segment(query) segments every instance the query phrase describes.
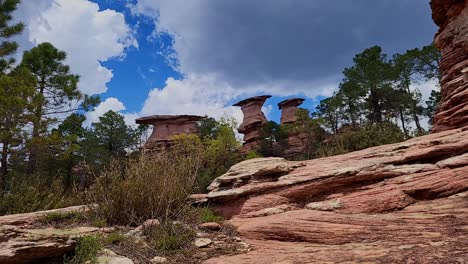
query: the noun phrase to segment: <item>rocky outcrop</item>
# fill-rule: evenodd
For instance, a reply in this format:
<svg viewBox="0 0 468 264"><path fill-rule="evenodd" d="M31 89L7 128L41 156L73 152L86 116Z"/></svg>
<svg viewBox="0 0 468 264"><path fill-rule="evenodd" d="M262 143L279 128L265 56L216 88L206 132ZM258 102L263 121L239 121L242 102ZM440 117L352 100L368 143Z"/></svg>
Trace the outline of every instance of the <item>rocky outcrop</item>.
<svg viewBox="0 0 468 264"><path fill-rule="evenodd" d="M460 0L432 0L431 5L433 12L433 19L440 29L435 38L435 44L439 49L441 53L440 70L442 77L441 83L442 85L442 99L437 113L434 118L433 132L438 132L463 126L468 124L468 1Z"/></svg>
<svg viewBox="0 0 468 264"><path fill-rule="evenodd" d="M343 155L300 162L287 161L282 158L268 158L248 160L234 166L210 185L207 200L213 205L237 227L242 237L252 246L253 250L247 254L213 259L205 263L310 263L325 262L340 263L345 262L360 263L364 262L395 263L458 263L468 257L466 252L468 229L468 125L467 127L424 136L401 143L376 147Z"/></svg>
<svg viewBox="0 0 468 264"><path fill-rule="evenodd" d="M257 96L245 99L233 105L234 106L240 106L244 116L242 124L238 128L239 133L244 134L244 143L242 148L242 152L246 153L252 150L255 150L259 148L259 142L262 138L262 131L264 126L267 122L266 118L262 111L262 107L264 103L267 99L272 96L266 95L263 96Z"/></svg>
<svg viewBox="0 0 468 264"><path fill-rule="evenodd" d="M293 99L288 99L278 103L278 106L281 111L280 125L295 123L297 120L297 111L299 110L298 106L299 106L306 100L302 98L291 98Z"/></svg>
<svg viewBox="0 0 468 264"><path fill-rule="evenodd" d="M171 143L173 136L180 134L191 134L198 133L197 124L203 117L199 116L191 115L156 115L152 116L144 117L136 119L136 124L142 124L153 125L153 131L151 135L147 141L144 147L145 150L162 150L167 148Z"/></svg>

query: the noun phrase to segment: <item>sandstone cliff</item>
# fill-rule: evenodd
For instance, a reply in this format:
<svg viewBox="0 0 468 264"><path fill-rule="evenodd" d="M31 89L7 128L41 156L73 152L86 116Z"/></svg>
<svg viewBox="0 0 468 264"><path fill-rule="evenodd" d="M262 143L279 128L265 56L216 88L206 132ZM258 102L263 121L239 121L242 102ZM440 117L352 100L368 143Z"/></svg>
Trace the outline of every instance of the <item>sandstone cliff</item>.
<svg viewBox="0 0 468 264"><path fill-rule="evenodd" d="M439 49L442 56L440 64L440 69L442 77L442 100L438 112L434 118L433 132L437 132L449 129L460 127L468 123L468 7L468 1L464 0L434 0L430 2L433 10L433 18L436 24L441 27L435 38L435 44Z"/></svg>

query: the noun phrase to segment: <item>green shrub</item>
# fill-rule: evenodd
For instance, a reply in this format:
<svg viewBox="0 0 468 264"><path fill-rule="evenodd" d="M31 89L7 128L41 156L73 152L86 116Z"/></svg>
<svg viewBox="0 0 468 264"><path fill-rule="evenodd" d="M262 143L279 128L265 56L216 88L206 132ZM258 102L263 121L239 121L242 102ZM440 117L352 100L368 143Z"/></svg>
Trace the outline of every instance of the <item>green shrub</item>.
<svg viewBox="0 0 468 264"><path fill-rule="evenodd" d="M175 219L189 208L187 200L193 189L198 172L203 158L200 154L201 144L197 136L178 137L175 143L169 150L153 155L146 153L123 164L115 162L99 177L89 193L90 204L100 204L97 208L93 209L96 218L106 220L107 224L137 225L148 219Z"/></svg>
<svg viewBox="0 0 468 264"><path fill-rule="evenodd" d="M147 238L151 246L158 250L165 251L171 251L180 250L189 247L194 239L195 235L194 231L190 229L185 227L183 224L179 223L165 222L158 226L154 226L147 228L143 230L144 234Z"/></svg>
<svg viewBox="0 0 468 264"><path fill-rule="evenodd" d="M224 218L223 217L218 215L211 209L207 207L200 207L202 208L197 208L195 209L199 220L202 222L219 222L224 220Z"/></svg>
<svg viewBox="0 0 468 264"><path fill-rule="evenodd" d="M116 245L126 240L126 236L121 233L117 232L113 232L102 236L101 239L101 243L104 245Z"/></svg>
<svg viewBox="0 0 468 264"><path fill-rule="evenodd" d="M85 263L96 264L99 251L103 248L99 237L95 235L87 235L89 236L84 236L77 239L76 244L75 250L74 254L72 258L65 258L64 263L69 264L81 264Z"/></svg>
<svg viewBox="0 0 468 264"><path fill-rule="evenodd" d="M68 212L55 212L49 213L40 217L39 218L38 222L45 225L71 224L79 222L85 220L85 216L84 216L83 212L75 211L72 211Z"/></svg>
<svg viewBox="0 0 468 264"><path fill-rule="evenodd" d="M32 212L42 210L47 210L82 204L83 202L80 195L74 191L66 192L65 191L60 180L48 180L36 175L13 175L8 191L1 193L0 191L0 215L22 213Z"/></svg>

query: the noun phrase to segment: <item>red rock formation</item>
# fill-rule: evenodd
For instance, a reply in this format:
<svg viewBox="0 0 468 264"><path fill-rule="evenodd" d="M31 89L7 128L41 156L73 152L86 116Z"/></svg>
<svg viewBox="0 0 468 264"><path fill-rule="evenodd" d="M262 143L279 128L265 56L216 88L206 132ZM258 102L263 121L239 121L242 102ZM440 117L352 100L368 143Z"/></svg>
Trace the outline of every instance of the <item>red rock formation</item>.
<svg viewBox="0 0 468 264"><path fill-rule="evenodd" d="M296 114L299 108L297 107L300 105L304 102L305 99L301 98L291 98L293 99L288 99L283 101L279 103L278 104L279 109L282 110L281 114L280 125L293 123L297 121L297 116Z"/></svg>
<svg viewBox="0 0 468 264"><path fill-rule="evenodd" d="M154 115L156 116L143 117L135 120L137 124L146 124L154 126L153 131L150 137L146 143L144 148L148 150L158 150L167 148L170 144L173 137L178 134L189 134L198 133L196 123L202 119L202 116L188 115Z"/></svg>
<svg viewBox="0 0 468 264"><path fill-rule="evenodd" d="M267 120L261 109L265 101L272 96L266 95L264 96L257 96L245 99L233 105L241 107L241 109L244 115L243 122L238 129L239 133L244 134L244 144L242 148L242 152L246 153L251 150L256 150L259 146L259 142L262 138L262 130Z"/></svg>
<svg viewBox="0 0 468 264"><path fill-rule="evenodd" d="M253 250L245 255L215 258L205 263L316 263L327 262L340 263L348 261L358 263L366 262L379 263L456 263L461 259L466 259L468 215L468 127L452 130L417 138L401 143L376 147L339 156L300 162L287 161L281 158L268 158L248 160L235 165L225 174L214 181L206 198L226 217L232 217L231 223L237 226L241 236L252 246Z"/></svg>
<svg viewBox="0 0 468 264"><path fill-rule="evenodd" d="M280 123L282 126L287 125L291 125L297 122L297 113L299 109L298 106L304 102L304 99L300 98L293 98L282 101L278 105L279 109L282 110L281 115ZM303 133L293 133L289 132L287 140L287 145L283 151L282 157L289 158L293 158L306 152L305 148L307 144L303 144L307 141L307 135ZM304 109L303 110L308 111Z"/></svg>
<svg viewBox="0 0 468 264"><path fill-rule="evenodd" d="M402 143L380 146L343 155L301 162L292 162L279 158L257 159L245 161L234 166L210 185L208 194L205 198L235 225L243 238L252 246L253 250L246 254L234 256L223 256L209 260L205 263L374 263L464 263L468 258L468 132L468 91L466 74L468 65L468 0L432 0L434 21L441 27L436 37L436 45L441 49L442 59L440 65L442 76L442 89L443 99L435 119L434 131L438 133L412 139Z"/></svg>
<svg viewBox="0 0 468 264"><path fill-rule="evenodd" d="M440 70L442 75L442 100L438 112L434 118L433 132L438 132L463 126L468 124L468 25L468 1L464 0L432 0L431 5L433 12L433 18L436 24L441 27L435 38L435 44L441 52Z"/></svg>

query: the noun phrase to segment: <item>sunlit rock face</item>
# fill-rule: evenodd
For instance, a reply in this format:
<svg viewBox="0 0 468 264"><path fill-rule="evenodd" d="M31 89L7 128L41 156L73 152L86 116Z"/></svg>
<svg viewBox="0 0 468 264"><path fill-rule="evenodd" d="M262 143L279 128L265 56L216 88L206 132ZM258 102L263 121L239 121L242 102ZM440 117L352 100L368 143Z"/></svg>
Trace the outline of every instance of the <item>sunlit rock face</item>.
<svg viewBox="0 0 468 264"><path fill-rule="evenodd" d="M262 96L257 96L245 99L233 105L241 107L244 116L242 124L238 128L239 133L244 134L244 144L242 148L242 152L246 153L252 150L258 150L260 142L262 138L262 131L264 126L267 122L266 118L262 111L262 107L266 100L272 96L269 95Z"/></svg>
<svg viewBox="0 0 468 264"><path fill-rule="evenodd" d="M268 158L247 160L235 165L226 173L213 181L204 197L219 213L231 219L230 223L236 226L241 237L254 248L246 254L231 256L221 256L208 260L204 264L231 263L424 263L462 263L467 259L468 193L468 10L468 0L432 0L433 19L440 27L435 42L442 55L440 66L442 77L442 102L435 118L434 133L399 143L375 147L342 155L299 162L286 160L282 158Z"/></svg>
<svg viewBox="0 0 468 264"><path fill-rule="evenodd" d="M143 117L135 120L137 124L142 124L153 125L153 131L151 135L144 146L144 150L160 150L165 149L170 145L172 140L175 135L182 134L195 134L199 132L197 128L197 122L201 120L204 117L192 115L155 115L153 116Z"/></svg>
<svg viewBox="0 0 468 264"><path fill-rule="evenodd" d="M433 18L435 22L440 28L435 39L435 44L440 51L442 56L440 64L440 69L442 77L442 100L434 120L433 132L437 132L464 126L468 124L468 1L464 0L432 0L431 5L433 12Z"/></svg>

